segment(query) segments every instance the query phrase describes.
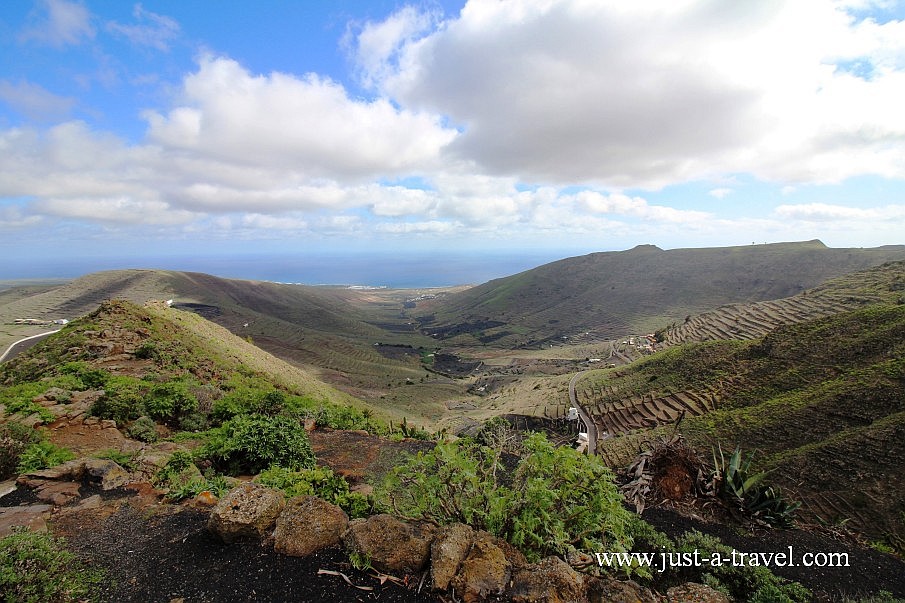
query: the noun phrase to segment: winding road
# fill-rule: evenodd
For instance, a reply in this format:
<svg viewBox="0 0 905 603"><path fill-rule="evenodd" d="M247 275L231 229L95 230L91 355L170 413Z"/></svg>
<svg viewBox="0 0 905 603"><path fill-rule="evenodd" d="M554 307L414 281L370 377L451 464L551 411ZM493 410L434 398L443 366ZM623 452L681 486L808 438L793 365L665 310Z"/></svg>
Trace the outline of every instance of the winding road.
<svg viewBox="0 0 905 603"><path fill-rule="evenodd" d="M588 445L587 450L589 455L595 455L598 434L596 426L585 410L578 401L576 390L576 384L578 380L586 371L580 371L573 376L569 383L569 395L571 404L576 408L581 419L587 428L588 438Z"/></svg>
<svg viewBox="0 0 905 603"><path fill-rule="evenodd" d="M60 328L55 330L38 334L23 338L11 344L0 356L0 362L6 360L8 356L12 357L15 356L14 349L15 348L24 342L48 336L61 330Z"/></svg>

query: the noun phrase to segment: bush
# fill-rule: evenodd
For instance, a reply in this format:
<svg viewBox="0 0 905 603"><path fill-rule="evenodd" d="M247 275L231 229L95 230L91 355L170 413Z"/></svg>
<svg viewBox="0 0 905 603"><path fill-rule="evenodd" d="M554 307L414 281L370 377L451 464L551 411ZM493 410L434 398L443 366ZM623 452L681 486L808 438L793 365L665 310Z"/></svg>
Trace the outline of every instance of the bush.
<svg viewBox="0 0 905 603"><path fill-rule="evenodd" d="M209 459L224 472L234 476L243 473L256 474L274 465L296 470L314 468L315 458L303 426L299 421L283 416L238 415L225 423L220 428L209 430L209 440L200 453Z"/></svg>
<svg viewBox="0 0 905 603"><path fill-rule="evenodd" d="M82 386L76 389L94 389L103 388L107 383L111 376L108 371L101 369L93 369L86 363L81 361L65 362L60 368L60 374L73 376L81 382Z"/></svg>
<svg viewBox="0 0 905 603"><path fill-rule="evenodd" d="M677 579L683 580L687 579L702 582L729 594L735 600L762 603L768 601L778 603L805 603L812 600L812 594L800 584L787 581L774 575L767 566L726 565L712 565L706 568L692 568L689 573ZM733 548L724 544L717 538L693 530L682 535L676 542L676 551L691 553L698 552L702 558L710 558L713 553L718 553L724 558L731 558Z"/></svg>
<svg viewBox="0 0 905 603"><path fill-rule="evenodd" d="M751 472L753 453L746 457L738 447L727 460L719 446L713 453L714 460L713 489L717 495L729 504L736 507L742 512L769 525L788 528L793 525L796 511L801 506L800 502L787 500L778 488L767 486L762 483L767 474L766 472L755 473Z"/></svg>
<svg viewBox="0 0 905 603"><path fill-rule="evenodd" d="M156 344L153 342L146 342L139 346L134 353L135 357L141 359L151 359L156 358L158 354Z"/></svg>
<svg viewBox="0 0 905 603"><path fill-rule="evenodd" d="M158 438L155 421L147 416L142 416L133 422L128 429L128 435L132 438L143 442L150 443L156 442Z"/></svg>
<svg viewBox="0 0 905 603"><path fill-rule="evenodd" d="M89 570L71 553L65 550L65 542L46 533L29 532L23 528L14 528L13 533L0 539L0 591L7 602L46 602L50 603L83 601L92 597L101 581L101 576L98 572Z"/></svg>
<svg viewBox="0 0 905 603"><path fill-rule="evenodd" d="M39 432L25 425L12 421L5 424L0 425L0 481L5 480L15 475L22 454L28 447L41 441L41 436Z"/></svg>
<svg viewBox="0 0 905 603"><path fill-rule="evenodd" d="M328 468L320 467L295 471L278 466L274 466L258 474L256 480L261 484L281 490L289 497L304 495L313 495L342 508L351 519L369 516L375 512L375 502L373 498L357 493L350 492L348 484L344 478L335 474Z"/></svg>
<svg viewBox="0 0 905 603"><path fill-rule="evenodd" d="M115 377L110 379L105 389L105 394L92 404L91 411L92 415L116 421L117 425L121 426L147 413L144 406L144 400L148 385L139 380L129 377Z"/></svg>
<svg viewBox="0 0 905 603"><path fill-rule="evenodd" d="M391 507L402 515L429 519L440 523L461 522L490 532L505 539L520 549L531 562L551 554L564 555L575 548L586 551L628 551L632 546L632 514L624 508L612 474L598 458L582 455L568 447L555 448L542 434L532 434L524 440L525 453L512 475L507 474L500 461L500 452L471 441L437 445L433 451L414 457L387 476L381 493Z"/></svg>
<svg viewBox="0 0 905 603"><path fill-rule="evenodd" d="M75 458L75 455L69 450L55 445L47 441L40 441L29 446L21 453L18 465L16 469L18 473L27 473L55 466Z"/></svg>
<svg viewBox="0 0 905 603"><path fill-rule="evenodd" d="M153 385L144 403L148 415L155 419L171 423L175 422L180 417L196 410L199 402L191 392L188 383L178 380L174 380Z"/></svg>

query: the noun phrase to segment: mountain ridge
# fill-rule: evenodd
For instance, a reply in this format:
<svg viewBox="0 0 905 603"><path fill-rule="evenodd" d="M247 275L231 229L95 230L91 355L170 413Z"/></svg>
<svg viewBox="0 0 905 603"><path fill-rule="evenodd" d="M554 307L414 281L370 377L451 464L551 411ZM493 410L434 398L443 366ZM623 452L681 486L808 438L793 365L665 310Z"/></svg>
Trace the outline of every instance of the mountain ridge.
<svg viewBox="0 0 905 603"><path fill-rule="evenodd" d="M568 258L468 289L430 308L430 313L420 314L423 329L446 344L509 347L541 346L582 331L593 332L605 340L626 334L651 332L681 318L726 304L786 298L831 278L888 261L905 259L905 245L881 249L832 249L816 241L714 248L662 250L654 246L639 246L626 251L602 252Z"/></svg>

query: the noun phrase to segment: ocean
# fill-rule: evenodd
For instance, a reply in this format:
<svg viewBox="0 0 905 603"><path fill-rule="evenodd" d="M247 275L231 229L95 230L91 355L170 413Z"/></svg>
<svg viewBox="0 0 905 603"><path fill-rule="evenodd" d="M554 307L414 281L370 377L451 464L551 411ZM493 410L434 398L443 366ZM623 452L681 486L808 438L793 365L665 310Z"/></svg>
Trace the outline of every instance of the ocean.
<svg viewBox="0 0 905 603"><path fill-rule="evenodd" d="M420 288L475 284L511 275L576 253L545 251L522 252L395 253L327 254L266 254L222 256L166 256L127 258L47 258L35 259L3 269L0 280L46 278L73 278L96 271L133 268L162 269L201 272L222 277L313 285L337 285L400 288Z"/></svg>

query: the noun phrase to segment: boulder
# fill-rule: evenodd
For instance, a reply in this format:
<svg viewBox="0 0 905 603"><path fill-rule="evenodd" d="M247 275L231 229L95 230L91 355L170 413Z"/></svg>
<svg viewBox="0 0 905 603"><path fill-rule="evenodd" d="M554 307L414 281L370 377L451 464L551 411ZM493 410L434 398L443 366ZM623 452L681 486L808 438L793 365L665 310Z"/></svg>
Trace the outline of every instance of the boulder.
<svg viewBox="0 0 905 603"><path fill-rule="evenodd" d="M390 573L413 573L421 571L427 564L430 554L430 547L436 528L431 524L424 522L405 522L390 515L382 514L352 521L341 538L348 552L369 560L373 567L380 571Z"/></svg>
<svg viewBox="0 0 905 603"><path fill-rule="evenodd" d="M253 483L244 483L226 494L211 511L207 526L210 531L218 535L227 544L243 538L261 538L266 536L273 526L285 503L282 492Z"/></svg>
<svg viewBox="0 0 905 603"><path fill-rule="evenodd" d="M687 583L667 589L667 599L668 603L730 603L730 598L726 595L706 585L695 583Z"/></svg>
<svg viewBox="0 0 905 603"><path fill-rule="evenodd" d="M123 468L114 461L108 459L84 458L84 470L86 477L95 482L99 482L103 490L106 491L121 487L130 481L130 474Z"/></svg>
<svg viewBox="0 0 905 603"><path fill-rule="evenodd" d="M51 505L39 504L37 505L32 505L12 507L0 507L0 538L11 534L13 526L25 526L29 531L40 532L47 532L47 525L45 520L49 518L51 511Z"/></svg>
<svg viewBox="0 0 905 603"><path fill-rule="evenodd" d="M431 571L432 587L436 590L445 591L471 548L474 537L474 530L469 526L459 523L455 523L443 527L439 529L431 546Z"/></svg>
<svg viewBox="0 0 905 603"><path fill-rule="evenodd" d="M274 532L274 547L277 552L293 556L304 557L324 548L338 544L349 523L348 515L337 506L314 496L298 496L288 501L285 507L276 521L276 528Z"/></svg>
<svg viewBox="0 0 905 603"><path fill-rule="evenodd" d="M586 602L586 588L584 577L559 558L550 556L537 563L528 565L515 574L510 594L511 601L519 602L560 603Z"/></svg>
<svg viewBox="0 0 905 603"><path fill-rule="evenodd" d="M486 532L477 532L469 552L451 581L450 585L463 601L467 603L486 599L491 596L502 593L509 584L511 573L511 567L503 551L496 543L496 538Z"/></svg>
<svg viewBox="0 0 905 603"><path fill-rule="evenodd" d="M57 506L63 506L76 499L81 498L80 489L80 484L68 481L60 481L46 480L39 484L34 488L35 494L38 500Z"/></svg>
<svg viewBox="0 0 905 603"><path fill-rule="evenodd" d="M602 576L598 579L592 579L588 585L588 593L587 600L591 603L661 603L662 599L657 594L633 581L620 581L608 576Z"/></svg>
<svg viewBox="0 0 905 603"><path fill-rule="evenodd" d="M158 472L163 468L172 456L171 452L150 449L143 451L133 459L134 473L137 480L142 481L153 481Z"/></svg>
<svg viewBox="0 0 905 603"><path fill-rule="evenodd" d="M106 491L122 486L130 481L130 474L114 461L107 459L81 458L66 462L55 467L32 472L20 476L17 481L21 485L26 485L32 488L36 488L47 480L80 482L84 479L97 483Z"/></svg>

